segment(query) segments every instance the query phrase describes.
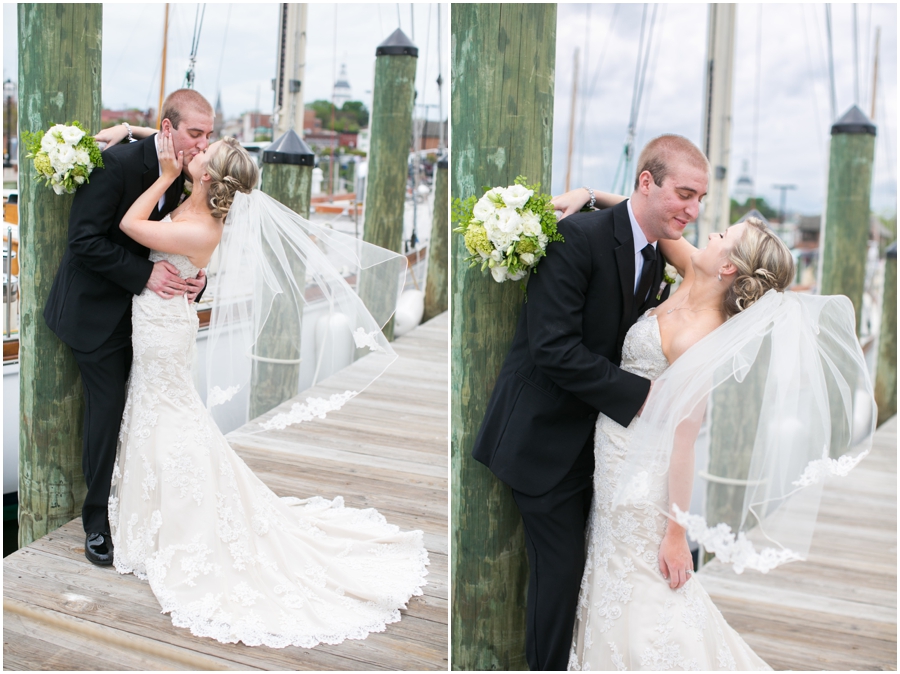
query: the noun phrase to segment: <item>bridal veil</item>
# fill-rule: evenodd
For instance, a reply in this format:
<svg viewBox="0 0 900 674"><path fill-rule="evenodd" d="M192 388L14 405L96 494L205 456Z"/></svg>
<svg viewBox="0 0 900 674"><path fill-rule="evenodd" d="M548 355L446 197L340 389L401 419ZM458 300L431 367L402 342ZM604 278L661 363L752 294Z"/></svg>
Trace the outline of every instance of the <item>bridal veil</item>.
<svg viewBox="0 0 900 674"><path fill-rule="evenodd" d="M635 429L614 501L617 505L650 499L668 471L679 424L697 424L705 416L707 427L733 428L732 433L718 433L710 447L710 462L697 461L694 480L707 495L711 488L726 489L734 503L730 512L709 500L675 516L691 537L740 574L746 567L765 572L782 563L807 558L824 482L831 476L844 476L868 453L875 427L876 411L868 369L856 335L854 308L847 297L806 295L770 290L764 297L695 344L656 381Z"/></svg>
<svg viewBox="0 0 900 674"><path fill-rule="evenodd" d="M351 389L334 390L326 397L308 398L246 430L254 432L281 428L317 417L337 409L375 380L397 357L381 330L393 315L404 282L407 264L405 257L305 219L257 189L248 194L237 192L225 222L217 273L210 280L209 291L214 300L207 345L207 406L220 428L230 428L234 418L256 418L280 401L277 395L270 404L260 403L271 389L295 391L317 385L341 369L365 356L365 365L354 369Z"/></svg>

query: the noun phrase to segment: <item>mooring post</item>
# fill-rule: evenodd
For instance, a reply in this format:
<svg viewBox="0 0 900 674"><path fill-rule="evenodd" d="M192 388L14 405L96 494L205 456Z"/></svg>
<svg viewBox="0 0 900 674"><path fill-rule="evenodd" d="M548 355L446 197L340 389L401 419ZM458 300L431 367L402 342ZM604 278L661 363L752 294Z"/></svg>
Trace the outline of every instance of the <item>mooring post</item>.
<svg viewBox="0 0 900 674"><path fill-rule="evenodd" d="M48 329L41 314L67 243L68 221L73 195L57 196L50 188L33 180L33 162L23 157L19 184L20 232L20 423L19 446L19 544L21 548L79 516L86 490L82 468L83 393L80 375L71 350ZM101 4L51 4L29 3L18 5L18 52L19 56L20 130L33 132L78 120L88 129L100 129L102 12Z"/></svg>
<svg viewBox="0 0 900 674"><path fill-rule="evenodd" d="M457 670L525 670L525 612L528 569L521 519L508 488L470 455L501 365L512 341L524 294L518 282L497 283L476 268L470 270L464 259L467 254L461 237L454 235L451 247L451 379L452 607L452 667ZM511 186L518 174L540 183L542 191L550 191L557 10L554 4L484 4L455 4L452 14L452 197L481 196L483 186Z"/></svg>
<svg viewBox="0 0 900 674"><path fill-rule="evenodd" d="M412 134L412 122L418 49L399 28L376 48L376 58L372 108L370 120L371 128L363 240L402 254L403 225L408 177L408 165ZM360 273L359 294L370 303L373 297L393 295L383 287L368 288L366 274ZM393 319L383 328L387 338L393 341Z"/></svg>
<svg viewBox="0 0 900 674"><path fill-rule="evenodd" d="M292 286L287 279L277 279L285 292L275 297L263 332L253 351L249 416L252 420L298 394L300 368L299 337L302 326L302 315L298 314L297 307L303 307L292 295L294 290L303 294L305 287L305 268L294 256L287 256L293 264L292 271L296 286ZM293 129L289 129L269 146L263 154L261 190L305 218L310 214L312 173L315 155ZM274 251L263 241L267 254L276 257ZM272 269L281 270L280 264L275 263Z"/></svg>
<svg viewBox="0 0 900 674"><path fill-rule="evenodd" d="M840 294L849 297L855 307L857 331L861 329L861 313L870 226L870 198L872 181L876 127L855 104L832 127L826 212L820 248L822 252L819 290L822 295Z"/></svg>
<svg viewBox="0 0 900 674"><path fill-rule="evenodd" d="M882 311L875 379L875 397L878 408L878 424L880 425L897 414L897 245L896 240L886 251L882 305Z"/></svg>
<svg viewBox="0 0 900 674"><path fill-rule="evenodd" d="M448 160L444 158L438 161L435 177L435 193L432 228L429 249L428 267L425 294L424 322L446 311L448 304L448 241L449 237L448 214Z"/></svg>

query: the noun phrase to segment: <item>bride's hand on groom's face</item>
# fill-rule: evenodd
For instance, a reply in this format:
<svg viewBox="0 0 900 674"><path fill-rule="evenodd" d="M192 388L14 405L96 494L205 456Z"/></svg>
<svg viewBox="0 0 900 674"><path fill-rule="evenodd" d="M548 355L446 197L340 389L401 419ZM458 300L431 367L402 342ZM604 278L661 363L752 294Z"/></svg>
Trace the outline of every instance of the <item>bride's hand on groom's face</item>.
<svg viewBox="0 0 900 674"><path fill-rule="evenodd" d="M670 588L676 590L685 584L693 571L693 562L689 547L684 533L674 535L667 532L660 546L658 557L660 570L664 578L669 581Z"/></svg>
<svg viewBox="0 0 900 674"><path fill-rule="evenodd" d="M174 181L182 171L183 159L183 151L175 154L173 140L170 134L162 133L159 151L159 160L162 173L162 177L166 179L170 182Z"/></svg>

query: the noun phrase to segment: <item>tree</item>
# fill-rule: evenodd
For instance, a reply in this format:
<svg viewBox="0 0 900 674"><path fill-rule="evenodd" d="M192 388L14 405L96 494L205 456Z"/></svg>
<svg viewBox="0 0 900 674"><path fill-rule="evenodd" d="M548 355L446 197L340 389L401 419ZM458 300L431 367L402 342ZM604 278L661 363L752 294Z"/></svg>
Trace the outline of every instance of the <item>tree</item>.
<svg viewBox="0 0 900 674"><path fill-rule="evenodd" d="M368 124L369 112L361 101L346 101L340 110L336 110L331 101L317 100L305 106L314 111L317 118L321 121L323 129L332 129L332 114L334 110L334 131L355 133Z"/></svg>
<svg viewBox="0 0 900 674"><path fill-rule="evenodd" d="M757 196L754 207L752 198L748 198L742 205L732 198L730 202L730 222L734 223L755 207L768 221L777 218L779 214L775 209L768 205L764 198Z"/></svg>

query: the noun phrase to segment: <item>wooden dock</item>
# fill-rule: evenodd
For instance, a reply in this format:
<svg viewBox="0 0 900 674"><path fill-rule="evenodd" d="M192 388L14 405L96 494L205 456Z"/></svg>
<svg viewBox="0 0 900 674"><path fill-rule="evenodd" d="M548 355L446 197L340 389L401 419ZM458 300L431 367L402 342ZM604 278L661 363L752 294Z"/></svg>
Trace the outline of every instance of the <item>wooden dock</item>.
<svg viewBox="0 0 900 674"><path fill-rule="evenodd" d="M84 558L84 536L79 518L4 559L4 669L33 670L164 670L168 669L295 670L448 670L448 314L444 313L393 343L400 358L373 386L326 419L256 435L246 435L241 428L228 435L231 445L265 483L280 496L343 495L347 507L374 507L402 529L423 529L430 559L428 582L422 597L413 597L399 622L363 640L349 640L337 646L321 645L312 649L252 647L193 637L187 630L173 627L170 618L162 613L146 581L93 565ZM356 368L366 368L364 358L322 386L301 394L301 398L349 388Z"/></svg>
<svg viewBox="0 0 900 674"><path fill-rule="evenodd" d="M897 417L879 427L871 453L846 478L832 479L825 487L818 521L808 561L789 563L765 574L747 571L739 575L715 562L704 567L697 575L727 620L774 670L897 671Z"/></svg>

